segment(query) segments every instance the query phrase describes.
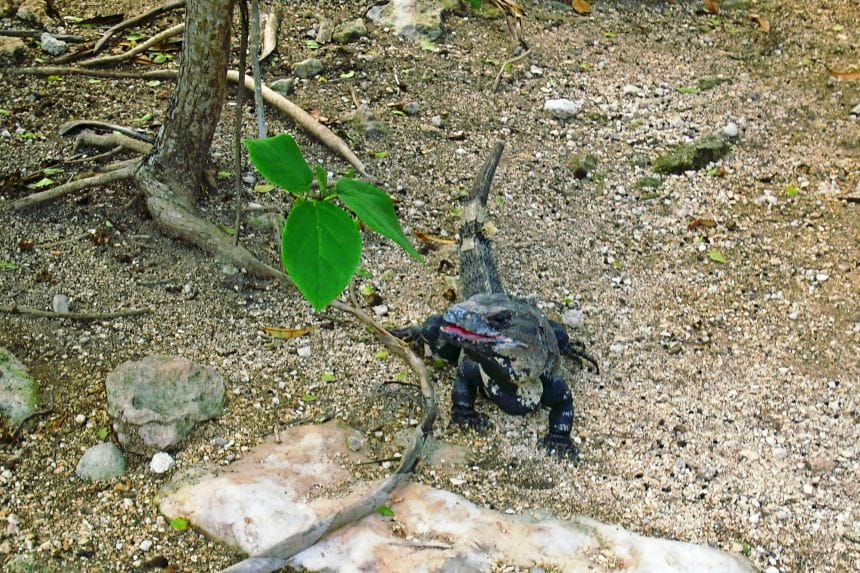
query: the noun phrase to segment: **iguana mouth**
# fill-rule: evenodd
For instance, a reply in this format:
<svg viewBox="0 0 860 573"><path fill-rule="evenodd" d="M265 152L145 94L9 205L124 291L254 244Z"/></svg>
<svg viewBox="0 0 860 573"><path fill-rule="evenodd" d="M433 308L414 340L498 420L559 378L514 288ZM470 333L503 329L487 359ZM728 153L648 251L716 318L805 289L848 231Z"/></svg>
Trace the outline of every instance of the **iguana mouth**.
<svg viewBox="0 0 860 573"><path fill-rule="evenodd" d="M474 342L510 342L510 339L506 337L497 335L488 335L476 333L454 325L445 325L440 329L443 333L451 335L461 339L465 339Z"/></svg>

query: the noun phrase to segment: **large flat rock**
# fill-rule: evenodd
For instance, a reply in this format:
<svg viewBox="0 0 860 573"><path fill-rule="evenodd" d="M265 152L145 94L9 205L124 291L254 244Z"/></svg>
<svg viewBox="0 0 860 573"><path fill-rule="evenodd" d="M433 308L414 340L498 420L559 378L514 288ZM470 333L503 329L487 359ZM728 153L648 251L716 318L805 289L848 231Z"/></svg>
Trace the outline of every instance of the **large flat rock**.
<svg viewBox="0 0 860 573"><path fill-rule="evenodd" d="M729 573L754 571L744 559L707 546L647 537L584 517L568 520L531 518L505 514L481 507L456 494L412 482L394 491L389 505L394 517L374 514L338 532L294 557L290 565L312 571L489 571L495 562L521 567L554 567L571 573L609 571L668 573L676 572ZM169 517L185 517L212 537L253 554L329 515L367 492L375 484L351 481L350 465L368 458L361 434L338 423L297 427L280 434L280 442L270 439L228 468L201 468L178 475L163 491L159 509Z"/></svg>

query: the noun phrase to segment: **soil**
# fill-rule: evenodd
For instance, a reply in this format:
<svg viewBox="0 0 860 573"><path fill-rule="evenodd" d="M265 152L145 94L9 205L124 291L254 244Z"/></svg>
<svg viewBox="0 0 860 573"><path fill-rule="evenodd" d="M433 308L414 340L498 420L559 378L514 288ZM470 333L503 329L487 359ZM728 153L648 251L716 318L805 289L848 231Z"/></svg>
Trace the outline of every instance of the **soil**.
<svg viewBox="0 0 860 573"><path fill-rule="evenodd" d="M513 418L482 402L494 425L482 436L448 429L450 368L434 373L440 402L437 438L473 449L472 465L465 471L419 467L415 480L455 491L476 502L518 513L583 514L649 535L708 544L747 555L762 571L860 571L860 123L851 112L860 102L860 82L829 71L857 71L860 19L853 0L735 2L713 16L694 3L596 1L591 17L577 16L562 3L528 2L524 32L531 54L505 68L496 93L491 89L502 62L514 54L503 18L455 13L446 18L447 35L434 47L406 42L371 24L368 38L348 45L315 47L306 40L321 16L338 23L362 15L355 2L293 2L285 5L277 53L263 68L266 82L289 76L292 63L315 56L325 64L321 77L297 81L292 99L345 134L383 188L394 196L406 231L451 238L457 234L460 200L494 141L504 139L507 147L494 186L495 249L506 285L516 294L536 295L551 318L579 308L585 323L572 332L600 360L600 374L569 368L577 409L574 434L583 455L578 465L549 458L539 448L547 413ZM42 571L134 571L167 565L178 571L216 571L237 560L238 554L193 530L177 531L157 512L157 492L170 476L152 474L147 460L129 453L127 477L109 482L84 483L74 475L81 453L107 435L104 377L121 363L155 353L179 354L216 367L229 383L226 413L200 428L175 456L179 470L204 461L227 464L280 426L333 417L344 418L373 438L382 459L398 451L393 436L419 418L408 387L392 384L412 375L404 364L385 356L365 328L333 310L316 315L294 290L249 279L224 263L161 234L127 183L83 192L38 208L0 215L1 303L49 309L55 293L67 294L75 311L151 308L150 315L85 323L0 314L0 342L25 362L40 385L44 412L0 444L0 562L29 558ZM71 118L99 119L155 132L171 92L170 82L0 75L0 194L8 201L33 191L13 181L58 165L58 181L99 163L64 163L77 153L56 128ZM446 293L457 275L453 247L426 245L423 267L377 236L365 234L364 272L355 285L376 290L372 302L390 325L414 324L447 306ZM737 128L730 154L707 168L651 181L650 161L680 143ZM349 166L271 110L268 131L293 133L308 157L341 174ZM201 192L200 209L208 219L231 227L234 201L229 180L218 180L218 188ZM214 172L232 169L230 137L235 106L228 102L212 151ZM84 18L124 10L126 2L53 1L60 14ZM386 126L386 134L372 139L351 122L355 96ZM266 260L276 262L271 234L245 224L242 241ZM543 110L545 100L563 97L581 104L581 113L564 123ZM285 211L290 198L278 193L256 193L249 185L242 200ZM313 327L305 337L277 341L262 326ZM137 30L149 36L181 19L175 12ZM25 65L49 62L34 40L27 40ZM103 30L65 23L65 31L95 39ZM243 109L247 137L256 135L251 106ZM586 176L574 167L588 154L596 165ZM3 19L2 29L26 27L20 20ZM385 465L363 469L370 476L385 475ZM417 115L400 113L412 101L420 105ZM177 66L176 58L146 68Z"/></svg>

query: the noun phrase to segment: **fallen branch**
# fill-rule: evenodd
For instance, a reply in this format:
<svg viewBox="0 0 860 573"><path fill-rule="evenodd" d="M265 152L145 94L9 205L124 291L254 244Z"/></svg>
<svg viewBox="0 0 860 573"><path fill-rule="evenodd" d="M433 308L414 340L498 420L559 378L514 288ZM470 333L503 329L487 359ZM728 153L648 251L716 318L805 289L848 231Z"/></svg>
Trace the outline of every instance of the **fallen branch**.
<svg viewBox="0 0 860 573"><path fill-rule="evenodd" d="M389 500L390 493L405 481L418 463L422 450L432 430L437 412L435 395L424 363L406 344L392 335L373 318L360 309L336 300L331 306L354 316L374 329L379 340L390 350L405 360L418 376L425 409L421 424L417 427L412 444L403 455L398 469L374 490L361 499L345 507L330 517L322 520L301 532L294 534L271 547L226 569L221 573L266 573L276 571L286 566L290 558L316 543L325 536L376 511Z"/></svg>
<svg viewBox="0 0 860 573"><path fill-rule="evenodd" d="M105 134L99 134L89 131L83 131L76 138L74 147L76 151L81 145L88 145L103 148L110 148L119 147L140 154L147 154L151 148L151 143L145 142L138 138L130 137L121 132L113 132ZM69 131L61 132L62 136Z"/></svg>
<svg viewBox="0 0 860 573"><path fill-rule="evenodd" d="M0 212L24 209L42 203L56 199L77 191L96 186L103 185L116 181L133 178L141 159L136 158L133 163L127 164L121 168L80 179L74 180L45 191L35 193L13 201L0 204Z"/></svg>
<svg viewBox="0 0 860 573"><path fill-rule="evenodd" d="M33 308L14 305L8 306L0 305L0 312L9 314L24 315L55 319L66 319L83 321L98 320L102 320L140 315L149 313L151 310L147 308L137 308L106 312L62 312L46 311Z"/></svg>
<svg viewBox="0 0 860 573"><path fill-rule="evenodd" d="M37 66L35 67L16 67L6 68L0 67L0 73L41 76L45 77L55 75L80 75L108 79L157 80L175 80L178 76L177 70L167 70L133 71L129 72L123 71L93 69L85 67L65 66Z"/></svg>
<svg viewBox="0 0 860 573"><path fill-rule="evenodd" d="M185 4L185 0L179 0L159 6L140 15L130 18L119 23L107 30L99 40L95 44L93 48L93 53L98 53L110 38L119 31L156 17L162 13L183 7Z"/></svg>
<svg viewBox="0 0 860 573"><path fill-rule="evenodd" d="M174 26L163 31L131 49L116 55L93 58L79 62L79 66L97 66L119 62L129 59L147 50L154 45L158 44L169 38L183 33L186 25L182 23Z"/></svg>

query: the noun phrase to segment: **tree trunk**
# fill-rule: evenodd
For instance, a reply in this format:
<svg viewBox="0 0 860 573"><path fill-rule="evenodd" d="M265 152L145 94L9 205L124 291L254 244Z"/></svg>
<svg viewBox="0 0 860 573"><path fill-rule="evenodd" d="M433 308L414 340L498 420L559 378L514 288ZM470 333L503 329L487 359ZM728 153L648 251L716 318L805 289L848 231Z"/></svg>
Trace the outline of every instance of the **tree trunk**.
<svg viewBox="0 0 860 573"><path fill-rule="evenodd" d="M166 233L196 245L258 276L283 278L282 274L257 259L243 247L235 245L218 227L199 217L196 207L196 193L200 185L204 168L208 162L212 138L220 116L226 89L226 76L229 53L233 0L189 0L186 4L186 21L177 87L172 96L164 124L152 149L135 176L135 182L146 198L147 207L153 218Z"/></svg>

